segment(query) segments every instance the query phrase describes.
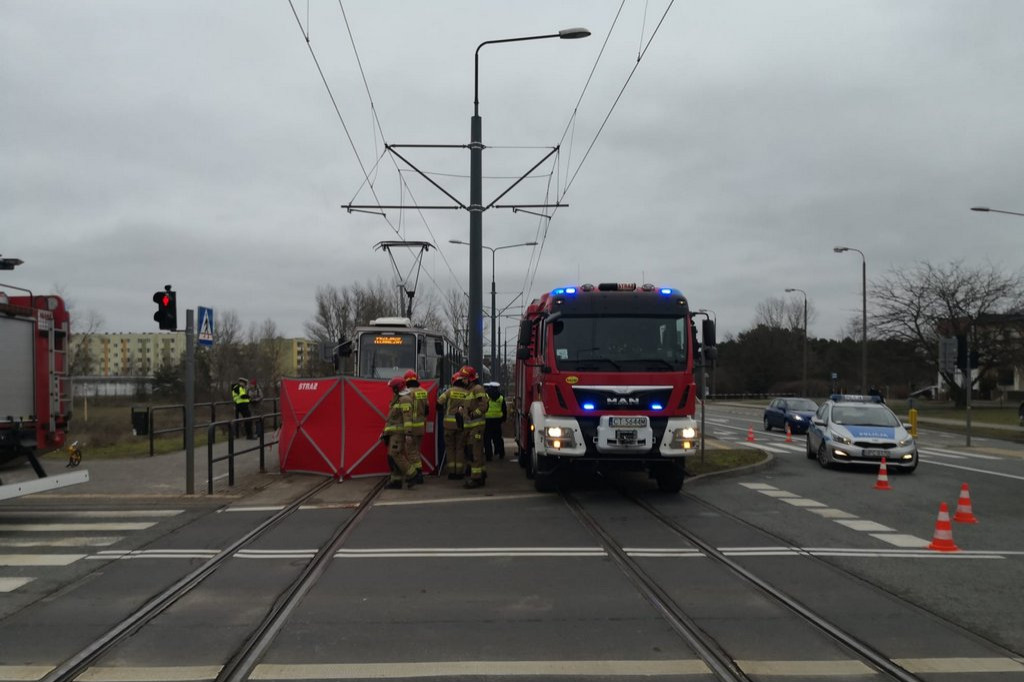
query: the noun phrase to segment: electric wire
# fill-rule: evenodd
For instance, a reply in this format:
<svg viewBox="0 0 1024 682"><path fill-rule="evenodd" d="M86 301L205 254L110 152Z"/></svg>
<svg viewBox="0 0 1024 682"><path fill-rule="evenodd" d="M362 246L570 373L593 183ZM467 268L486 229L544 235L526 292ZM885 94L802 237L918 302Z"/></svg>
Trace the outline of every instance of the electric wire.
<svg viewBox="0 0 1024 682"><path fill-rule="evenodd" d="M380 121L370 88L356 44L350 23L341 0L337 1L348 35L349 39L371 108L373 119L383 141L387 139ZM437 246L438 241L423 212L417 208L418 212L429 235L450 274L458 283L458 279L451 265L441 249ZM402 170L392 155L388 155L399 175L400 185L400 194L403 185L411 199L415 202L411 189L402 174ZM427 276L439 291L443 290L432 274L428 270ZM404 209L400 211L400 216L404 214ZM397 235L402 236L400 232L396 230ZM403 201L399 204L404 206Z"/></svg>

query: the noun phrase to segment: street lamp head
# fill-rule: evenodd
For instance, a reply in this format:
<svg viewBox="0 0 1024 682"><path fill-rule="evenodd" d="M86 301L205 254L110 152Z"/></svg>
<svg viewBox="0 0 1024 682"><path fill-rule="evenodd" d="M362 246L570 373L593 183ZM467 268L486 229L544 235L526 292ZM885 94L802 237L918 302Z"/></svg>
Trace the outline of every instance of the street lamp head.
<svg viewBox="0 0 1024 682"><path fill-rule="evenodd" d="M969 210L975 211L982 212L989 212L991 209L987 207L973 207Z"/></svg>
<svg viewBox="0 0 1024 682"><path fill-rule="evenodd" d="M0 258L0 270L12 270L16 267L25 263L21 259L13 258Z"/></svg>
<svg viewBox="0 0 1024 682"><path fill-rule="evenodd" d="M589 37L591 33L588 29L580 27L573 28L563 29L558 32L558 37L561 39L577 39Z"/></svg>
<svg viewBox="0 0 1024 682"><path fill-rule="evenodd" d="M848 251L850 247L848 247L837 246L833 248L834 252L838 253L842 253Z"/></svg>
<svg viewBox="0 0 1024 682"><path fill-rule="evenodd" d="M450 238L449 243L455 244L470 245L466 242L461 240L454 239L451 239Z"/></svg>
<svg viewBox="0 0 1024 682"><path fill-rule="evenodd" d="M787 293L791 293L797 291L795 288L786 288L785 291Z"/></svg>
<svg viewBox="0 0 1024 682"><path fill-rule="evenodd" d="M530 241L532 242L527 242L522 245L524 246L534 246L538 245L538 242L534 241Z"/></svg>

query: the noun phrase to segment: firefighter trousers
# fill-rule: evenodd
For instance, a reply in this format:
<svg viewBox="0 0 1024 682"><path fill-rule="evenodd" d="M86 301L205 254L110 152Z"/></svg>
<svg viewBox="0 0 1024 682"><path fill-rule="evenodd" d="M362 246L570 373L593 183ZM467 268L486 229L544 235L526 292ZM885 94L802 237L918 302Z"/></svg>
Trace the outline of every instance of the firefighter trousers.
<svg viewBox="0 0 1024 682"><path fill-rule="evenodd" d="M466 458L465 453L468 431L465 429L448 428L444 429L446 457L446 466L448 475L459 475L463 473L463 469L466 463Z"/></svg>

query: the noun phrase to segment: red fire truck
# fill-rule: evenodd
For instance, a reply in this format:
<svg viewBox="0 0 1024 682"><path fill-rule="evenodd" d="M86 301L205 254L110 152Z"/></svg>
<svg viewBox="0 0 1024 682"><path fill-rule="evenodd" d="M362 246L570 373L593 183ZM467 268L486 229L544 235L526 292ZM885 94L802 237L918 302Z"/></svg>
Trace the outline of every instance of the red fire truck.
<svg viewBox="0 0 1024 682"><path fill-rule="evenodd" d="M71 475L48 477L36 457L36 452L62 448L71 414L70 383L68 377L68 345L70 337L69 315L62 298L52 295L36 296L31 294L11 296L0 289L0 416L0 464L21 457L27 457L39 480L26 483L10 483L0 486L0 500L88 480L88 472L80 471ZM6 285L0 285L8 289L20 289Z"/></svg>
<svg viewBox="0 0 1024 682"><path fill-rule="evenodd" d="M605 283L557 288L532 301L521 320L516 360L516 436L520 462L541 492L556 489L563 473L579 466L646 470L663 492L679 492L685 475L683 460L698 450L699 424L694 418L697 393L694 370L697 342L687 299L676 289L626 283ZM705 343L714 346L714 324L708 319L703 329Z"/></svg>

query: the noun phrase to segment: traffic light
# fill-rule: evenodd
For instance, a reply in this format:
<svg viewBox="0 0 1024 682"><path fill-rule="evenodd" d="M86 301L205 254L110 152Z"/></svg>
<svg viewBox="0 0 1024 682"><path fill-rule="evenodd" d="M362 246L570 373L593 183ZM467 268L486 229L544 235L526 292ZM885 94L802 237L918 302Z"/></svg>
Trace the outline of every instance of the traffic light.
<svg viewBox="0 0 1024 682"><path fill-rule="evenodd" d="M177 330L176 313L176 292L172 291L170 285L166 285L163 291L156 292L153 296L153 301L157 304L158 308L153 317L158 323L161 330Z"/></svg>

